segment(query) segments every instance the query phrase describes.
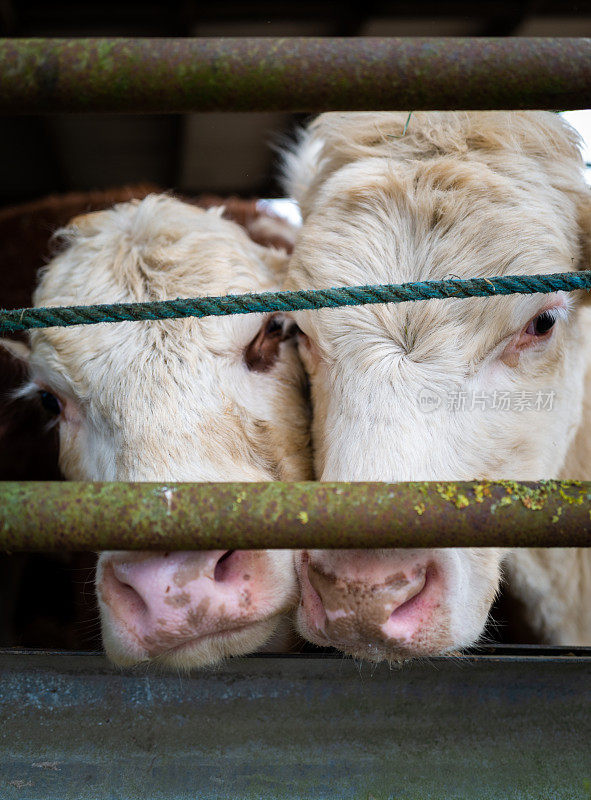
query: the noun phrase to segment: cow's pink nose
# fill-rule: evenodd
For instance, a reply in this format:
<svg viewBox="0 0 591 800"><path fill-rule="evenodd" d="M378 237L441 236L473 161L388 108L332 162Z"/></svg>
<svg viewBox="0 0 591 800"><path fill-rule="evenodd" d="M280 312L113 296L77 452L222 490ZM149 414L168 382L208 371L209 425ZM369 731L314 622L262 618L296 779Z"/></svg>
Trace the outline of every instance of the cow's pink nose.
<svg viewBox="0 0 591 800"><path fill-rule="evenodd" d="M406 564L403 569L388 570L380 561L373 565L373 571L368 574L358 569L354 561L336 574L309 560L302 572L302 605L300 612L306 631L316 635L317 640L357 654L368 655L367 648L376 647L383 651L384 647L403 646L419 634L419 629L428 620L430 603L426 603L434 582L434 568L424 563Z"/></svg>
<svg viewBox="0 0 591 800"><path fill-rule="evenodd" d="M178 557L169 553L136 561L112 561L112 568L114 584L119 592L124 594L138 613L148 614L160 609L159 605L163 588L165 595L180 588L193 580L204 578L211 581L223 581L227 571L223 564L230 558L233 551L206 551L196 554L179 554L186 557L179 563Z"/></svg>
<svg viewBox="0 0 591 800"><path fill-rule="evenodd" d="M125 560L116 557L104 566L101 594L113 615L149 654L153 656L208 635L227 633L238 630L248 623L256 606L255 597L255 574L250 575L242 551L220 551L142 555L136 558L127 554Z"/></svg>

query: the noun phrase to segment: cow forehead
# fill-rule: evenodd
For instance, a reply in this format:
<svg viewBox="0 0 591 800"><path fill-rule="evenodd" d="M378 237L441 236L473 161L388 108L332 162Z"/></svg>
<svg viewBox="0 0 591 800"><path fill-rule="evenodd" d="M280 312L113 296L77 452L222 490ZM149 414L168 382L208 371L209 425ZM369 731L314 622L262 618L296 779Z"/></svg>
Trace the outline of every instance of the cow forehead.
<svg viewBox="0 0 591 800"><path fill-rule="evenodd" d="M187 297L274 289L277 278L263 260L264 250L256 246L237 225L166 196L151 196L138 203L127 203L74 221L64 233L66 248L45 268L34 297L36 306L155 301ZM255 336L262 322L260 316L132 322L32 332L33 363L70 383L75 397L107 397L127 386L138 395L158 395L164 400L170 387L204 396L217 383L223 382L224 368L239 363L244 348Z"/></svg>
<svg viewBox="0 0 591 800"><path fill-rule="evenodd" d="M510 274L535 274L552 263L570 261L577 247L575 206L572 199L543 182L542 175L517 178L502 175L480 162L463 163L449 157L426 163L412 164L394 163L381 158L369 158L343 168L330 179L320 193L319 203L306 220L289 267L289 284L308 282L316 288L345 284L437 280L455 276L463 278Z"/></svg>
<svg viewBox="0 0 591 800"><path fill-rule="evenodd" d="M274 287L278 281L259 256L252 241L232 238L236 232L230 229L225 237L201 232L188 232L182 240L163 245L159 242L139 248L122 237L105 238L103 243L78 238L45 269L34 295L35 306L80 305L85 304L152 301L191 297L266 290Z"/></svg>
<svg viewBox="0 0 591 800"><path fill-rule="evenodd" d="M428 164L396 165L374 157L344 168L328 182L321 204L308 216L289 267L288 286L320 288L343 285L370 284L569 271L578 255L574 206L565 198L562 217L557 214L557 192L548 187L539 187L533 178L528 192L526 183L495 173L491 168L478 162L466 164L445 157ZM338 309L298 315L298 321L305 332L320 338L326 347L356 346L347 332L356 333L357 345L368 347L373 335L376 344L398 343L403 353L423 345L432 356L450 347L468 351L471 358L510 334L545 302L539 295L422 302Z"/></svg>
<svg viewBox="0 0 591 800"><path fill-rule="evenodd" d="M273 287L278 278L266 261L268 252L251 241L244 230L214 213L206 213L166 196L151 196L138 203L124 203L106 211L88 215L92 220L81 225L75 220L61 232L64 248L43 271L33 299L36 306L154 301L188 297L263 290Z"/></svg>
<svg viewBox="0 0 591 800"><path fill-rule="evenodd" d="M297 312L295 316L299 326L314 342L325 359L345 365L354 358L356 366L386 365L403 360L408 370L413 364L416 372L418 367L443 366L460 376L468 373L493 351L502 351L503 346L548 304L556 301L557 293L549 296L531 295L527 296L433 300L422 302L321 310L313 313ZM569 318L574 319L578 312L574 306L569 312Z"/></svg>

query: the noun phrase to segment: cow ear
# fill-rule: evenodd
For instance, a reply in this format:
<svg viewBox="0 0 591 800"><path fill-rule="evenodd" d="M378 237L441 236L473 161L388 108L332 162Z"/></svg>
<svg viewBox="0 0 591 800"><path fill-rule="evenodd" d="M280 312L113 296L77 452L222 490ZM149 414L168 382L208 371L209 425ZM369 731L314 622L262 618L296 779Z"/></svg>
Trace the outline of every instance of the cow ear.
<svg viewBox="0 0 591 800"><path fill-rule="evenodd" d="M315 123L308 128L299 130L296 135L296 141L280 150L280 162L281 184L287 196L294 199L298 204L303 220L307 217L312 207L312 197L322 183L336 167L329 165L329 161L324 152L325 139L318 137L315 133Z"/></svg>
<svg viewBox="0 0 591 800"><path fill-rule="evenodd" d="M251 239L259 245L281 251L283 256L292 253L299 227L273 214L263 211L245 222L246 229Z"/></svg>
<svg viewBox="0 0 591 800"><path fill-rule="evenodd" d="M8 339L0 339L0 349L6 351L17 361L25 365L28 365L31 352L29 347L25 342Z"/></svg>
<svg viewBox="0 0 591 800"><path fill-rule="evenodd" d="M295 337L297 330L295 322L285 314L274 314L267 318L256 336L247 347L244 354L245 362L249 370L256 372L267 372L273 367L279 356L281 343L288 339Z"/></svg>

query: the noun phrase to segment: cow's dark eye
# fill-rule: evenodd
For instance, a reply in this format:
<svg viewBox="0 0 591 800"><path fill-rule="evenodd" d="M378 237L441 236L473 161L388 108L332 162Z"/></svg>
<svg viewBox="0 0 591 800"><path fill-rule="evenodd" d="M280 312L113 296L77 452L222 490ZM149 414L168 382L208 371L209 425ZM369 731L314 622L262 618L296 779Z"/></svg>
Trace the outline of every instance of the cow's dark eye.
<svg viewBox="0 0 591 800"><path fill-rule="evenodd" d="M537 336L542 336L549 332L555 324L557 317L552 311L544 311L530 322L526 332L527 334Z"/></svg>
<svg viewBox="0 0 591 800"><path fill-rule="evenodd" d="M58 416L61 412L61 405L58 399L51 393L45 390L41 390L39 393L41 404L47 413L53 416Z"/></svg>

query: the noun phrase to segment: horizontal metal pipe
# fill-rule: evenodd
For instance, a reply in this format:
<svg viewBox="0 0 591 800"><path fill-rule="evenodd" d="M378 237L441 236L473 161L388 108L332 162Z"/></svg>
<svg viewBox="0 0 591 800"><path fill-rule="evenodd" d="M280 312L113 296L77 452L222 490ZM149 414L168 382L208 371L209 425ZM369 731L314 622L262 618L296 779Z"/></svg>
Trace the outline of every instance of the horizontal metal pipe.
<svg viewBox="0 0 591 800"><path fill-rule="evenodd" d="M544 108L549 109L585 108L591 106L591 39L577 38L293 38L141 39L0 39L0 113L102 112L181 113L192 111L269 111L314 112L327 110Z"/></svg>
<svg viewBox="0 0 591 800"><path fill-rule="evenodd" d="M514 547L591 546L591 482L561 481L526 483L511 481L459 483L262 483L190 484L42 482L0 482L0 549L9 551L138 549L151 550L294 548L358 548L501 546Z"/></svg>

